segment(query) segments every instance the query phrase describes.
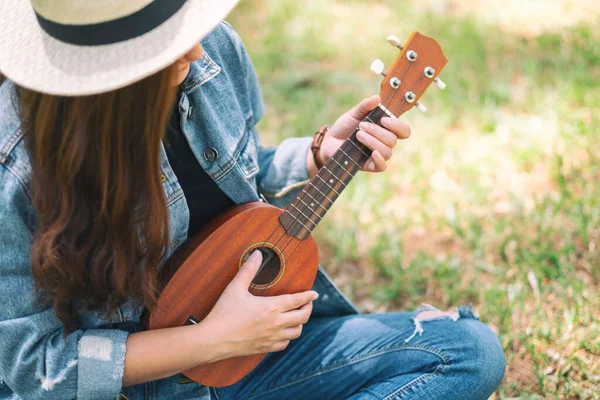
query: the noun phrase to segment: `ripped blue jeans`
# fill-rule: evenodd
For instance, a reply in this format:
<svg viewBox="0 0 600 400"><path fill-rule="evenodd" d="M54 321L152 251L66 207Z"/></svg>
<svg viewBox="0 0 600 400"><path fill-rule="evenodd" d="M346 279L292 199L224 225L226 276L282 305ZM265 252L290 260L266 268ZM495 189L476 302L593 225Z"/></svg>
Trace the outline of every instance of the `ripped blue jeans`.
<svg viewBox="0 0 600 400"><path fill-rule="evenodd" d="M487 399L495 390L503 378L505 367L505 359L499 339L486 325L480 322L470 307L461 307L454 313L428 319L418 317L421 312L437 310L428 305L412 313L405 312L311 319L305 326L301 338L291 342L285 351L271 354L248 376L233 386L219 389L210 388L213 399L363 399Z"/></svg>

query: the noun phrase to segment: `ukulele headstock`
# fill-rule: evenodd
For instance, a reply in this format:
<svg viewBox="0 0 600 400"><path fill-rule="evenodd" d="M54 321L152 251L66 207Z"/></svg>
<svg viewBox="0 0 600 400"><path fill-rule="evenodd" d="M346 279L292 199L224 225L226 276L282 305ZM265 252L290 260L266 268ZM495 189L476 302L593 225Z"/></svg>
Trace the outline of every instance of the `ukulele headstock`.
<svg viewBox="0 0 600 400"><path fill-rule="evenodd" d="M384 66L382 60L375 60L371 66L372 71L383 76L380 93L382 105L386 107L394 116L398 117L413 107L417 107L420 111L425 112L427 108L418 101L427 88L433 83L441 89L445 88L445 84L438 77L441 71L447 62L440 46L436 41L415 31L409 37L403 45L395 35L390 35L386 40L392 45L402 51L396 58L388 72L384 72Z"/></svg>

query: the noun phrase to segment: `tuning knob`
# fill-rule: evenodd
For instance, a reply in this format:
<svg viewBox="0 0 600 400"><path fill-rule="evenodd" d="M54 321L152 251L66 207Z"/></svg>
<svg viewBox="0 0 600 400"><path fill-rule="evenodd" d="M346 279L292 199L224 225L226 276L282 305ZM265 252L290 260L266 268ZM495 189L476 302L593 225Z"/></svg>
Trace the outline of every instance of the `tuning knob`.
<svg viewBox="0 0 600 400"><path fill-rule="evenodd" d="M420 111L424 113L427 112L427 107L423 104L419 102L416 102L415 105L416 108Z"/></svg>
<svg viewBox="0 0 600 400"><path fill-rule="evenodd" d="M386 73L384 71L385 67L383 62L379 59L377 59L373 61L370 68L372 72L376 73L374 74L379 74L385 77L386 75Z"/></svg>
<svg viewBox="0 0 600 400"><path fill-rule="evenodd" d="M387 40L391 45L400 49L401 51L403 48L403 47L402 43L399 38L395 35L389 35L387 38Z"/></svg>
<svg viewBox="0 0 600 400"><path fill-rule="evenodd" d="M443 90L444 89L446 88L446 84L440 79L437 76L434 80L434 82L438 88Z"/></svg>

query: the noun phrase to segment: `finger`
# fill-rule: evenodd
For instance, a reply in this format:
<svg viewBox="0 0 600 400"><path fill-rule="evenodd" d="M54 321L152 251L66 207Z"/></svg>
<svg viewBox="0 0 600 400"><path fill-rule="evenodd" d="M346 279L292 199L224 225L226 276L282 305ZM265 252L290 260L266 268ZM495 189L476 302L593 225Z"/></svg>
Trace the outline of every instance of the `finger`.
<svg viewBox="0 0 600 400"><path fill-rule="evenodd" d="M399 120L387 117L381 118L381 124L390 131L397 136L398 139L407 139L411 134L411 130L410 126Z"/></svg>
<svg viewBox="0 0 600 400"><path fill-rule="evenodd" d="M381 102L380 95L375 95L361 101L360 103L349 111L349 115L358 120L361 120L372 110Z"/></svg>
<svg viewBox="0 0 600 400"><path fill-rule="evenodd" d="M242 287L246 289L249 287L257 273L261 265L262 260L262 256L261 251L255 250L251 255L245 262L240 269L238 273L232 282L234 282Z"/></svg>
<svg viewBox="0 0 600 400"><path fill-rule="evenodd" d="M376 150L372 153L372 157L375 165L375 172L381 172L386 170L387 166L386 160L380 152Z"/></svg>
<svg viewBox="0 0 600 400"><path fill-rule="evenodd" d="M388 147L392 148L395 146L398 139L397 135L385 128L375 124L367 122L361 122L359 125L360 129L370 134L376 138Z"/></svg>
<svg viewBox="0 0 600 400"><path fill-rule="evenodd" d="M367 161L363 167L363 171L374 172L380 172L384 171L387 167L386 161L381 154L377 151L373 151L371 158Z"/></svg>
<svg viewBox="0 0 600 400"><path fill-rule="evenodd" d="M285 312L297 309L314 300L318 299L318 293L312 290L294 294L281 295L275 297L279 303L279 309L283 312Z"/></svg>
<svg viewBox="0 0 600 400"><path fill-rule="evenodd" d="M357 139L367 147L373 151L377 150L381 155L383 155L386 160L390 159L392 155L392 149L370 134L360 129L357 133Z"/></svg>
<svg viewBox="0 0 600 400"><path fill-rule="evenodd" d="M313 307L313 303L311 301L298 309L286 312L281 315L283 321L281 326L286 327L291 327L301 325L307 323L309 319L312 312Z"/></svg>
<svg viewBox="0 0 600 400"><path fill-rule="evenodd" d="M271 347L271 348L269 352L276 352L284 350L288 346L290 341L288 340L284 340L274 343Z"/></svg>
<svg viewBox="0 0 600 400"><path fill-rule="evenodd" d="M297 325L299 326L290 327L280 330L281 335L282 340L291 340L296 339L300 337L302 332L302 325Z"/></svg>

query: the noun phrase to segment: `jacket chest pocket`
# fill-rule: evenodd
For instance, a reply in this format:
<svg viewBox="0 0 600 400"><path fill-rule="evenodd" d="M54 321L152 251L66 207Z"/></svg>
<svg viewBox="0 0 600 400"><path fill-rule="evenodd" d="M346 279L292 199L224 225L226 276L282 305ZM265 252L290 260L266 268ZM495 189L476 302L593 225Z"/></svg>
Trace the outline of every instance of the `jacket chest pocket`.
<svg viewBox="0 0 600 400"><path fill-rule="evenodd" d="M249 105L240 98L229 80L219 74L196 90L190 96L190 104L199 111L194 111L195 118L189 120L190 144L193 150L199 154L200 161L212 178L217 181L232 170L236 169L249 179L258 172L258 141L251 109Z"/></svg>

